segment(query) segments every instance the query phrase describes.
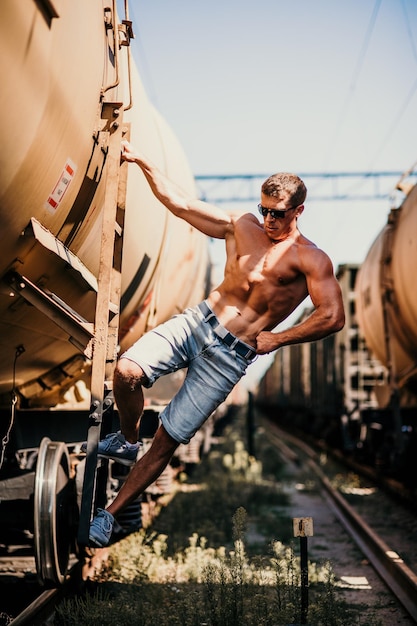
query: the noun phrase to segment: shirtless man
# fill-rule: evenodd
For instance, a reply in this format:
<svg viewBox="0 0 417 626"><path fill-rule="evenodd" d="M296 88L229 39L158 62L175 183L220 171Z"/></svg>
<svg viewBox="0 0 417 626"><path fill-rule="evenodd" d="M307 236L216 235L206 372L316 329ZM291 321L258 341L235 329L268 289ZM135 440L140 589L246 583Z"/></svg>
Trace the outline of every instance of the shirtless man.
<svg viewBox="0 0 417 626"><path fill-rule="evenodd" d="M227 257L223 282L211 292L206 300L147 333L121 356L115 369L113 390L120 417L121 431L109 435L99 443L98 455L134 466L114 501L106 509L99 509L90 526L90 545L101 547L107 545L111 536L115 516L149 486L164 471L179 443L187 443L238 382L255 356L272 352L284 345L317 340L340 330L344 324L344 313L341 292L329 257L298 231L297 218L303 213L306 188L300 178L293 174L275 174L262 184L259 210L264 219L263 225L253 214L234 215L187 195L126 141L122 143L122 159L138 165L142 170L155 196L172 213L210 237L225 239ZM142 386L150 387L157 378L182 367L188 367L186 379L179 391L160 415L161 424L147 453L135 463L138 450L138 430L144 404ZM277 332L272 331L309 295L314 306L312 314L300 324Z"/></svg>

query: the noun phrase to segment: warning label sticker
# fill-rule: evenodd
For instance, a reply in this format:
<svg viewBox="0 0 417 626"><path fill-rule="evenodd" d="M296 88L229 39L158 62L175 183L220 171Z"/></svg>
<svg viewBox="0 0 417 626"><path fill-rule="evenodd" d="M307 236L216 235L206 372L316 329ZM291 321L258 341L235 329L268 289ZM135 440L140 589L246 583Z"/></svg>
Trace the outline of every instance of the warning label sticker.
<svg viewBox="0 0 417 626"><path fill-rule="evenodd" d="M72 160L68 158L66 162L63 170L53 190L47 200L45 204L46 208L52 212L56 211L76 173L76 166Z"/></svg>

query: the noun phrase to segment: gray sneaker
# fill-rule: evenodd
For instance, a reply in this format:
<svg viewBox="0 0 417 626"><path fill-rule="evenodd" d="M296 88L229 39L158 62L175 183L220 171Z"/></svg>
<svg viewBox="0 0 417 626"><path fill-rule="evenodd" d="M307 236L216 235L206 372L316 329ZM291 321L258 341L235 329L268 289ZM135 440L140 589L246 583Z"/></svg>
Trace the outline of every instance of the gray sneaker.
<svg viewBox="0 0 417 626"><path fill-rule="evenodd" d="M99 442L97 450L97 456L100 458L112 459L124 465L128 466L133 465L136 461L137 455L142 445L140 442L133 444L128 443L121 431L116 431L118 432L108 434L104 439ZM81 447L81 451L85 453L87 449L87 442L84 442Z"/></svg>
<svg viewBox="0 0 417 626"><path fill-rule="evenodd" d="M107 546L110 540L113 531L114 519L113 515L104 509L98 508L97 510L97 514L93 519L90 525L89 537L90 546L102 548Z"/></svg>

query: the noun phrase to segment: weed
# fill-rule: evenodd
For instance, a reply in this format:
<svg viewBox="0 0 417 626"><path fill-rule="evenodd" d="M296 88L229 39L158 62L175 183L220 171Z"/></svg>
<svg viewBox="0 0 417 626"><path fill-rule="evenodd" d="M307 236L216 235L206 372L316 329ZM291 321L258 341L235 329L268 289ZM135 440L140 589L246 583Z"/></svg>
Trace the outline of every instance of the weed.
<svg viewBox="0 0 417 626"><path fill-rule="evenodd" d="M260 459L254 460L246 453L235 423L232 431L226 433L223 450L214 449L193 472L193 493L178 493L153 523L152 528L134 533L111 547L111 560L96 580L100 589L94 593L62 603L56 610L54 626L111 625L159 626L166 624L177 626L276 626L300 622L300 562L292 546L286 545L288 520L279 513L288 502L277 479L281 471L278 456L268 442L263 446L261 437L256 444ZM309 563L310 600L308 618L309 626L378 626L378 620L364 622L337 599L331 565ZM264 550L257 541L267 526L272 535L281 537L281 541L264 538ZM263 521L266 512L270 517L267 525ZM254 535L257 540L255 550L253 544Z"/></svg>

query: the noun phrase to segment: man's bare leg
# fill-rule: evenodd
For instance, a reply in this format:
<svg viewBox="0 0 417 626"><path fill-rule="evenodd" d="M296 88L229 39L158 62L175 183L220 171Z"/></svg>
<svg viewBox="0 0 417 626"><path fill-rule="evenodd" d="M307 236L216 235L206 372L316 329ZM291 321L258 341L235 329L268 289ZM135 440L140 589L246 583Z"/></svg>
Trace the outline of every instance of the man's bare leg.
<svg viewBox="0 0 417 626"><path fill-rule="evenodd" d="M139 425L140 419L143 411L144 401L142 386L141 384L144 379L144 374L141 368L133 362L127 359L121 359L117 364L116 369L114 373L113 386L114 395L119 414L121 431L128 442L133 443L138 442Z"/></svg>
<svg viewBox="0 0 417 626"><path fill-rule="evenodd" d="M166 431L163 426L160 426L154 438L151 446L144 456L139 459L131 470L127 479L114 501L107 509L113 515L117 514L147 488L150 484L156 480L168 464L179 443L172 438ZM121 430L127 441L134 443L138 442L139 423L143 411L144 401L143 392L141 383L146 379L142 370L136 363L126 359L120 359L115 370L113 387L116 404L118 408Z"/></svg>
<svg viewBox="0 0 417 626"><path fill-rule="evenodd" d="M166 431L164 427L160 426L156 433L151 446L144 456L139 459L131 470L124 484L118 493L114 501L104 510L99 508L90 525L89 534L90 545L97 547L105 547L109 543L113 529L114 517L143 492L151 483L155 481L166 467L179 444ZM142 369L134 363L126 359L121 359L116 367L113 387L115 398L119 413L121 430L127 441L132 444L137 444L140 419L142 414L144 402L142 384L146 380Z"/></svg>
<svg viewBox="0 0 417 626"><path fill-rule="evenodd" d="M126 481L118 493L114 501L106 508L114 517L157 479L168 464L179 443L172 438L161 425L156 433L151 446L144 456L139 459L131 470Z"/></svg>

